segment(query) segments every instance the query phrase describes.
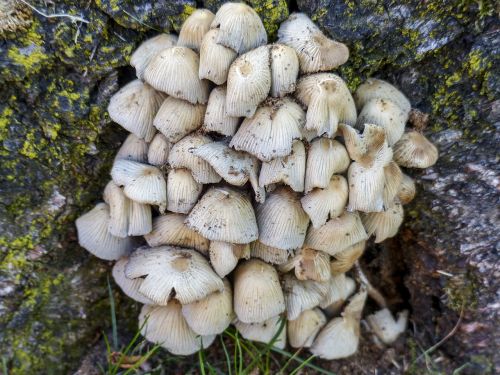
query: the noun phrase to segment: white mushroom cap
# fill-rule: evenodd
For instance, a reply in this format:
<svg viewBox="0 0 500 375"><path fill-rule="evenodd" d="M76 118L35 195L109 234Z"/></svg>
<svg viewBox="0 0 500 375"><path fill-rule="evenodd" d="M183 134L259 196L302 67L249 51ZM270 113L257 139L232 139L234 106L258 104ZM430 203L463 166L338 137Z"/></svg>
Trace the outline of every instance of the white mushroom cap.
<svg viewBox="0 0 500 375"><path fill-rule="evenodd" d="M309 218L303 209L300 203L299 196L288 188L282 187L272 192L268 197L264 203L258 205L257 210L257 221L259 229L259 241L268 246L285 250L291 250L298 249L303 245L309 222Z"/></svg>
<svg viewBox="0 0 500 375"><path fill-rule="evenodd" d="M309 227L305 241L305 246L314 249L323 251L333 255L346 249L352 245L368 238L360 218L357 212L346 212L339 217L331 219L325 224L319 228Z"/></svg>
<svg viewBox="0 0 500 375"><path fill-rule="evenodd" d="M196 9L184 22L179 33L178 43L176 44L179 46L190 48L194 50L199 50L203 38L210 28L210 26L215 16L210 10L204 9Z"/></svg>
<svg viewBox="0 0 500 375"><path fill-rule="evenodd" d="M285 274L283 278L283 290L285 297L287 315L287 319L292 320L297 319L302 312L313 308L319 305L324 298L328 290L328 283L309 280L299 280L294 276L290 274Z"/></svg>
<svg viewBox="0 0 500 375"><path fill-rule="evenodd" d="M363 215L362 218L363 223L370 237L373 233L376 236L375 243L379 243L388 238L393 237L396 235L403 220L404 216L403 208L400 202L394 202L392 206L381 212L368 213Z"/></svg>
<svg viewBox="0 0 500 375"><path fill-rule="evenodd" d="M148 142L152 139L155 133L153 122L154 117L164 99L164 94L157 92L149 85L139 80L134 80L123 87L111 98L108 107L108 112L112 120L120 125L124 128L138 137L144 139Z"/></svg>
<svg viewBox="0 0 500 375"><path fill-rule="evenodd" d="M143 79L144 71L151 60L156 54L165 49L175 46L177 43L177 36L174 34L160 34L145 41L137 48L131 56L130 61L130 65L136 69L136 74L139 79Z"/></svg>
<svg viewBox="0 0 500 375"><path fill-rule="evenodd" d="M282 272L287 272L294 269L296 278L300 280L312 280L320 282L328 281L331 277L330 266L329 262L330 258L329 254L317 250L306 248L302 248L294 257L287 262L280 265L278 269Z"/></svg>
<svg viewBox="0 0 500 375"><path fill-rule="evenodd" d="M186 304L182 306L182 313L188 324L191 329L198 334L203 335L221 334L230 324L234 317L233 306L232 308L233 295L231 285L225 278L223 291L217 291L198 301L192 303Z"/></svg>
<svg viewBox="0 0 500 375"><path fill-rule="evenodd" d="M271 95L274 97L283 97L286 95L294 92L296 88L296 82L299 71L299 61L296 53L294 49L282 44L274 44L270 46L271 60Z"/></svg>
<svg viewBox="0 0 500 375"><path fill-rule="evenodd" d="M274 267L259 260L255 259L250 259L237 266L234 275L234 310L239 321L246 323L259 323L276 316L285 311L285 302L277 272Z"/></svg>
<svg viewBox="0 0 500 375"><path fill-rule="evenodd" d="M212 241L216 241L229 242L237 244L244 244L252 242L258 238L258 229L252 205L248 197L237 189L221 186L210 188L191 211L186 221L187 225L198 232L204 237Z"/></svg>
<svg viewBox="0 0 500 375"><path fill-rule="evenodd" d="M134 300L143 304L154 304L154 302L139 292L140 287L143 281L141 278L133 279L128 279L125 275L125 268L128 261L128 257L123 257L118 260L113 267L112 271L112 275L116 283L126 295Z"/></svg>
<svg viewBox="0 0 500 375"><path fill-rule="evenodd" d="M385 179L384 188L384 207L387 208L391 206L396 198L400 189L403 178L403 174L397 163L391 160L384 168L384 175Z"/></svg>
<svg viewBox="0 0 500 375"><path fill-rule="evenodd" d="M167 210L178 213L188 214L197 202L199 197L202 193L203 185L197 182L196 181L189 170L184 168L180 168L178 169L171 169L168 174L167 179L167 184L168 188L167 193Z"/></svg>
<svg viewBox="0 0 500 375"><path fill-rule="evenodd" d="M252 323L244 323L238 320L234 324L238 331L245 339L268 344L274 339L279 331L279 334L272 346L280 349L284 349L286 345L286 324L281 321L280 316L275 316L264 321ZM281 324L285 324L284 328L280 332Z"/></svg>
<svg viewBox="0 0 500 375"><path fill-rule="evenodd" d="M411 105L408 99L397 88L385 81L374 78L369 78L364 83L359 86L354 95L354 99L356 103L356 107L360 110L364 107L367 102L373 99L383 99L391 101L400 107L403 112L409 113L411 109Z"/></svg>
<svg viewBox="0 0 500 375"><path fill-rule="evenodd" d="M216 335L200 336L193 331L188 325L181 312L181 306L177 301L173 300L166 306L160 306L144 305L139 316L139 325L142 335L149 341L159 344L171 353L177 355L190 355L198 351L202 348L206 348L210 346L215 339Z"/></svg>
<svg viewBox="0 0 500 375"><path fill-rule="evenodd" d="M229 69L227 81L226 111L230 116L249 117L253 116L259 104L265 100L269 93L271 86L270 52L268 46L262 46L239 57L232 63Z"/></svg>
<svg viewBox="0 0 500 375"><path fill-rule="evenodd" d="M128 230L129 210L130 200L125 195L120 187L111 180L106 186L103 193L103 199L108 205L110 213L109 225L108 230L111 235L118 237L128 237Z"/></svg>
<svg viewBox="0 0 500 375"><path fill-rule="evenodd" d="M389 345L396 341L399 335L405 331L408 319L408 311L406 310L399 312L397 322L394 318L391 312L386 308L382 309L368 316L366 318L371 329L382 342Z"/></svg>
<svg viewBox="0 0 500 375"><path fill-rule="evenodd" d="M291 253L287 250L280 249L264 245L264 244L257 240L251 243L251 254L252 258L258 258L268 263L273 264L281 264L286 263Z"/></svg>
<svg viewBox="0 0 500 375"><path fill-rule="evenodd" d="M397 196L400 201L403 205L408 203L412 201L414 198L416 194L416 187L414 182L412 178L407 175L403 173L402 176L401 184L399 188Z"/></svg>
<svg viewBox="0 0 500 375"><path fill-rule="evenodd" d="M147 162L152 165L156 166L161 167L167 164L168 158L169 153L172 146L171 144L163 134L157 133L149 145L147 156Z"/></svg>
<svg viewBox="0 0 500 375"><path fill-rule="evenodd" d="M220 277L224 277L234 270L239 260L243 258L248 259L250 258L250 245L248 244L241 245L233 244L227 242L211 241L209 249L210 262L215 271Z"/></svg>
<svg viewBox="0 0 500 375"><path fill-rule="evenodd" d="M219 29L212 29L206 33L202 41L200 49L199 79L207 79L218 85L224 84L227 80L229 70L230 66L237 56L237 53L233 50L222 45L216 43L221 32Z"/></svg>
<svg viewBox="0 0 500 375"><path fill-rule="evenodd" d="M328 290L326 294L324 299L320 302L319 306L324 309L327 314L331 316L336 315L340 310L347 299L354 293L356 288L356 284L354 280L350 277L346 277L345 273L340 273L338 274L333 274L328 283Z"/></svg>
<svg viewBox="0 0 500 375"><path fill-rule="evenodd" d="M227 136L233 136L238 128L240 121L239 117L233 117L228 115L225 109L226 95L226 86L221 86L213 89L210 94L208 103L202 128L205 132L215 132Z"/></svg>
<svg viewBox="0 0 500 375"><path fill-rule="evenodd" d="M130 236L141 236L149 233L152 229L152 213L150 204L145 204L130 200L130 203L128 217L129 215L128 234Z"/></svg>
<svg viewBox="0 0 500 375"><path fill-rule="evenodd" d="M173 97L169 97L163 102L154 119L153 124L171 143L175 143L179 141L184 137L190 133L201 127L204 117L206 105L200 104L193 104L185 100L178 99Z"/></svg>
<svg viewBox="0 0 500 375"><path fill-rule="evenodd" d="M383 167L373 167L365 168L361 163L353 162L350 166L348 172L349 196L348 211L375 212L381 212L384 207L384 196L385 176Z"/></svg>
<svg viewBox="0 0 500 375"><path fill-rule="evenodd" d="M303 127L305 117L303 111L298 104L288 98L281 99L270 99L258 108L254 116L250 118L245 119L231 141L230 146L236 149L245 151L257 157L262 161L269 161L278 157L283 157L291 154L294 140L302 138L301 130Z"/></svg>
<svg viewBox="0 0 500 375"><path fill-rule="evenodd" d="M133 245L131 237L122 238L113 236L108 230L110 218L109 208L107 204L103 203L98 203L93 209L79 217L75 222L78 233L78 239L81 246L100 259L109 260L115 260L131 252Z"/></svg>
<svg viewBox="0 0 500 375"><path fill-rule="evenodd" d="M199 62L199 58L197 54L189 48L183 47L171 47L160 52L151 60L144 73L144 77L147 82L156 89L176 98L186 100L193 104L200 103L204 104L208 101L209 89L208 81L198 79Z"/></svg>
<svg viewBox="0 0 500 375"><path fill-rule="evenodd" d="M129 160L138 162L143 163L147 162L148 149L148 145L144 139L138 137L131 132L122 144L115 157L114 161L122 159Z"/></svg>
<svg viewBox="0 0 500 375"><path fill-rule="evenodd" d="M243 3L233 3L229 2L222 5L217 12L211 26L212 29L220 29L216 42L234 50L239 54L244 53L252 49L267 43L267 33L258 14L249 6Z"/></svg>
<svg viewBox="0 0 500 375"><path fill-rule="evenodd" d="M411 131L404 134L398 142L394 146L394 160L401 166L409 168L427 168L435 164L438 158L438 150L425 136L415 131Z"/></svg>
<svg viewBox="0 0 500 375"><path fill-rule="evenodd" d="M209 241L196 232L192 230L187 226L184 223L187 217L186 215L173 213L166 213L168 214L156 217L153 221L153 228L151 232L144 237L150 247L155 247L163 245L178 246L188 248L192 248L202 253L207 254L209 247Z"/></svg>
<svg viewBox="0 0 500 375"><path fill-rule="evenodd" d="M350 270L354 264L362 255L365 249L366 245L366 241L361 241L334 255L334 259L330 264L332 273L344 273Z"/></svg>
<svg viewBox="0 0 500 375"><path fill-rule="evenodd" d="M297 319L293 320L288 320L287 325L288 341L293 348L310 347L321 328L326 324L327 320L325 316L319 308L315 308L310 310L306 310L301 313Z"/></svg>
<svg viewBox="0 0 500 375"><path fill-rule="evenodd" d="M168 246L163 246L154 248L139 249L132 253L125 270L126 278L144 278L139 291L157 304L162 305L170 304L171 299L175 298L183 304L197 301L216 291L222 291L224 287L222 280L216 275L205 258L194 250Z"/></svg>

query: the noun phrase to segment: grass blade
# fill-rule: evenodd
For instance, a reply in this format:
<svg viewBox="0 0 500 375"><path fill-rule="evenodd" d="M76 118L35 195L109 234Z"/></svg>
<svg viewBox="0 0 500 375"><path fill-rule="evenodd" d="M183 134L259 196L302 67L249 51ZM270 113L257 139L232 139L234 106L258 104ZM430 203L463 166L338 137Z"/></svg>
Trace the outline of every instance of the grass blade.
<svg viewBox="0 0 500 375"><path fill-rule="evenodd" d="M319 373L326 375L335 375L335 373L325 370L311 363L306 363L306 365L305 366L318 372ZM292 354L288 352L272 346L271 350L277 353L289 358L293 357L293 355ZM302 363L306 361L300 357L296 356L294 359L294 361Z"/></svg>
<svg viewBox="0 0 500 375"><path fill-rule="evenodd" d="M290 375L294 375L301 369L314 359L315 357L316 356L312 355L309 357L298 366Z"/></svg>
<svg viewBox="0 0 500 375"><path fill-rule="evenodd" d="M111 315L112 329L113 348L114 350L118 350L118 343L117 324L116 317L115 302L112 290L111 284L109 279L109 275L108 274L107 279L108 291L109 295Z"/></svg>
<svg viewBox="0 0 500 375"><path fill-rule="evenodd" d="M220 339L222 346L226 359L227 365L228 375L232 375L231 366L231 364L229 354L225 345L222 335L221 334Z"/></svg>

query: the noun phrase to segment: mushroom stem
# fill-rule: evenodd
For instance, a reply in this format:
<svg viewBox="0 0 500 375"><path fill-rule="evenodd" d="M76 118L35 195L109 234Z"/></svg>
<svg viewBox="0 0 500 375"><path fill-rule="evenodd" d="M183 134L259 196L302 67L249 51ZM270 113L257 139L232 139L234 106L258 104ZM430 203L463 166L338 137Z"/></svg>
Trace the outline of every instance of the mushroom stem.
<svg viewBox="0 0 500 375"><path fill-rule="evenodd" d="M381 308L386 308L387 304L384 296L371 284L358 261L356 261L355 265L355 269L358 281L366 287L368 294Z"/></svg>

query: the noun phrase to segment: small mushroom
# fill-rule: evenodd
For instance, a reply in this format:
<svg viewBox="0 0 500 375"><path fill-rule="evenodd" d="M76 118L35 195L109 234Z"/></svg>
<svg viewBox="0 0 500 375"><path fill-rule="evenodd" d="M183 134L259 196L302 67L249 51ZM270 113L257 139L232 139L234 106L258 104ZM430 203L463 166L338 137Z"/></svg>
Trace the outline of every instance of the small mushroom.
<svg viewBox="0 0 500 375"><path fill-rule="evenodd" d="M267 344L271 342L277 335L282 323L280 316L275 316L264 321L252 323L244 323L238 320L235 321L234 325L243 338L250 340ZM286 325L285 325L274 342L273 346L280 349L284 349L286 345Z"/></svg>
<svg viewBox="0 0 500 375"><path fill-rule="evenodd" d="M392 206L387 208L385 211L379 212L367 213L362 216L363 223L369 236L373 234L376 236L375 243L379 243L388 238L394 237L397 233L400 226L403 221L404 215L402 206L400 202L394 202Z"/></svg>
<svg viewBox="0 0 500 375"><path fill-rule="evenodd" d="M251 258L258 258L266 262L271 264L275 264L279 265L285 263L288 259L291 253L287 250L280 249L264 245L264 244L257 240L251 243Z"/></svg>
<svg viewBox="0 0 500 375"><path fill-rule="evenodd" d="M283 277L283 289L285 300L288 321L297 319L302 312L313 308L319 305L320 303L325 297L328 291L328 283L324 283L311 280L299 280L294 276L290 274L285 274Z"/></svg>
<svg viewBox="0 0 500 375"><path fill-rule="evenodd" d="M199 78L209 80L218 85L224 84L227 80L229 69L232 63L236 59L237 54L234 50L217 43L218 37L221 32L219 29L212 29L206 33L202 41L200 51Z"/></svg>
<svg viewBox="0 0 500 375"><path fill-rule="evenodd" d="M400 200L401 204L405 205L413 200L416 194L416 187L414 182L412 178L407 175L403 173L401 183L397 194L397 198Z"/></svg>
<svg viewBox="0 0 500 375"><path fill-rule="evenodd" d="M128 236L139 236L144 235L152 231L152 212L150 204L144 204L131 200L131 203L129 207L129 213Z"/></svg>
<svg viewBox="0 0 500 375"><path fill-rule="evenodd" d="M131 56L130 61L130 65L136 69L136 74L139 79L143 80L144 76L144 72L147 66L155 55L161 51L167 48L174 47L177 43L177 36L173 34L160 34L147 40L140 45L134 52Z"/></svg>
<svg viewBox="0 0 500 375"><path fill-rule="evenodd" d="M287 325L288 340L292 348L309 348L312 344L316 336L323 326L326 324L327 320L322 311L318 308L313 308L315 309L306 310L301 313L297 319L293 320L288 320Z"/></svg>
<svg viewBox="0 0 500 375"><path fill-rule="evenodd" d="M138 137L132 133L128 135L128 136L123 143L117 153L114 160L116 161L122 159L134 161L141 163L147 163L148 145L144 139Z"/></svg>
<svg viewBox="0 0 500 375"><path fill-rule="evenodd" d="M271 55L271 96L276 97L283 97L294 92L296 88L296 83L299 71L299 61L296 53L294 49L282 44L274 44L269 47Z"/></svg>
<svg viewBox="0 0 500 375"><path fill-rule="evenodd" d="M400 189L401 184L403 179L403 174L397 163L391 160L384 168L384 176L385 180L384 185L384 196L383 196L385 208L392 206L393 203Z"/></svg>
<svg viewBox="0 0 500 375"><path fill-rule="evenodd" d="M409 114L411 108L411 104L407 98L397 88L385 81L374 78L369 78L362 84L358 88L353 96L357 107L360 111L371 99L380 99L389 100L399 106L403 112Z"/></svg>
<svg viewBox="0 0 500 375"><path fill-rule="evenodd" d="M157 133L151 142L148 149L147 156L147 160L149 164L159 167L162 167L166 165L168 161L168 156L172 145L164 135L160 133Z"/></svg>
<svg viewBox="0 0 500 375"><path fill-rule="evenodd" d="M200 46L204 37L209 30L212 22L215 16L209 9L196 9L184 22L179 33L179 36L177 46L190 48L196 51L200 49Z"/></svg>
<svg viewBox="0 0 500 375"><path fill-rule="evenodd" d="M394 318L391 312L386 307L373 314L367 316L366 319L371 329L380 340L385 344L389 345L396 341L400 334L404 332L406 329L408 318L408 311L406 310L399 312L397 322Z"/></svg>
<svg viewBox="0 0 500 375"><path fill-rule="evenodd" d="M250 245L248 244L239 245L226 242L215 241L211 241L209 250L210 262L215 271L220 277L224 277L234 270L240 259L250 259Z"/></svg>
<svg viewBox="0 0 500 375"><path fill-rule="evenodd" d="M215 132L227 136L232 136L235 134L240 122L239 117L233 117L228 115L225 109L226 95L226 86L221 86L213 89L210 94L202 128L206 132Z"/></svg>
<svg viewBox="0 0 500 375"><path fill-rule="evenodd" d="M338 314L345 302L354 292L356 288L356 284L352 278L348 277L343 273L333 274L328 283L328 290L326 294L324 299L320 302L319 306L324 310L326 314L330 316L334 316Z"/></svg>
<svg viewBox="0 0 500 375"><path fill-rule="evenodd" d="M112 271L112 275L116 283L126 295L134 300L143 304L154 304L154 302L139 292L140 287L143 281L141 278L134 279L130 279L125 276L125 268L128 261L128 257L123 257L118 260L113 267Z"/></svg>
<svg viewBox="0 0 500 375"><path fill-rule="evenodd" d="M416 131L411 131L404 134L398 142L394 146L394 160L401 166L409 168L427 168L435 164L438 158L438 150L426 137Z"/></svg>
<svg viewBox="0 0 500 375"><path fill-rule="evenodd" d="M167 179L167 210L178 213L188 214L197 202L199 197L202 193L203 185L197 182L189 170L185 168L179 168L177 169L171 169L168 174Z"/></svg>
<svg viewBox="0 0 500 375"><path fill-rule="evenodd" d="M365 249L366 245L366 241L364 240L353 245L342 251L337 253L333 256L334 258L330 264L332 274L333 273L344 273L348 271L352 268L354 264L362 255Z"/></svg>
<svg viewBox="0 0 500 375"><path fill-rule="evenodd" d="M312 280L320 282L324 282L329 280L331 275L330 270L330 262L329 264L330 257L328 253L308 248L302 248L294 257L285 263L279 265L279 270L282 272L288 272L294 268L296 278L300 280Z"/></svg>

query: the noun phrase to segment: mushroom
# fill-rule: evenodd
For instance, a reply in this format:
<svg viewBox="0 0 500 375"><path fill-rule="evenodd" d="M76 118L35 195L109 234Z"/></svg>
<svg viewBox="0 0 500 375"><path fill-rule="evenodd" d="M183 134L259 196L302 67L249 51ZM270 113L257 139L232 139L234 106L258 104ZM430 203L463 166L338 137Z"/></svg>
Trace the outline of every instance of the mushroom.
<svg viewBox="0 0 500 375"><path fill-rule="evenodd" d="M117 261L113 267L112 271L112 275L116 283L125 294L126 295L134 300L143 304L154 304L154 302L139 292L140 287L144 279L139 278L135 279L130 279L125 276L125 268L128 261L128 257L122 257Z"/></svg>
<svg viewBox="0 0 500 375"><path fill-rule="evenodd" d="M127 136L127 137L121 146L116 155L114 161L120 160L122 159L134 161L142 163L146 163L148 158L148 145L144 139L138 137L132 133Z"/></svg>
<svg viewBox="0 0 500 375"><path fill-rule="evenodd" d="M371 99L382 99L391 101L401 108L402 112L409 114L411 107L409 100L397 88L385 81L374 78L369 78L362 84L358 88L353 96L357 107L360 111Z"/></svg>
<svg viewBox="0 0 500 375"><path fill-rule="evenodd" d="M281 329L282 319L280 316L275 316L264 321L252 323L246 323L236 320L234 324L238 331L245 339L268 344L275 338L273 346L280 349L284 349L286 345L286 326Z"/></svg>
<svg viewBox="0 0 500 375"><path fill-rule="evenodd" d="M220 277L224 277L234 270L240 259L250 259L250 245L248 244L239 245L226 242L215 241L211 241L209 249L210 262L216 272Z"/></svg>
<svg viewBox="0 0 500 375"><path fill-rule="evenodd" d="M383 192L384 208L387 208L391 206L396 198L400 188L403 178L403 174L397 163L391 160L384 168L384 179L385 179Z"/></svg>
<svg viewBox="0 0 500 375"><path fill-rule="evenodd" d="M354 264L362 255L365 249L367 241L363 240L351 246L344 250L333 255L334 260L331 261L330 265L332 273L344 273L348 271L352 268Z"/></svg>
<svg viewBox="0 0 500 375"><path fill-rule="evenodd" d="M189 170L185 168L179 168L177 169L171 169L168 174L167 179L167 210L178 213L188 214L197 202L199 197L202 193L203 185L197 182Z"/></svg>
<svg viewBox="0 0 500 375"><path fill-rule="evenodd" d="M338 314L347 299L354 293L356 286L354 280L349 277L346 277L345 273L340 273L338 274L333 274L328 283L328 289L324 299L320 300L319 306L323 309L326 314L330 316L334 316Z"/></svg>
<svg viewBox="0 0 500 375"><path fill-rule="evenodd" d="M400 202L394 202L392 206L387 208L385 211L379 212L367 213L362 216L363 223L369 236L373 234L376 236L375 243L379 243L390 237L394 237L397 233L400 226L404 218L404 214L402 206Z"/></svg>
<svg viewBox="0 0 500 375"><path fill-rule="evenodd" d="M400 334L405 331L408 319L408 311L406 310L399 312L397 322L394 318L391 312L386 308L385 308L365 317L371 329L380 340L385 344L389 345L396 341Z"/></svg>
<svg viewBox="0 0 500 375"><path fill-rule="evenodd" d="M401 203L403 205L408 203L411 202L414 198L416 194L416 187L414 182L412 178L407 175L403 173L401 183L398 190L397 197Z"/></svg>
<svg viewBox="0 0 500 375"><path fill-rule="evenodd" d="M149 146L147 153L147 162L152 165L159 167L162 167L166 165L168 160L168 156L172 145L164 135L158 132L154 137Z"/></svg>
<svg viewBox="0 0 500 375"><path fill-rule="evenodd" d="M186 47L195 50L199 50L204 37L209 30L212 22L215 16L209 9L196 9L183 23L180 31L177 46Z"/></svg>
<svg viewBox="0 0 500 375"><path fill-rule="evenodd" d="M327 320L322 311L318 308L313 308L315 309L306 310L301 313L297 319L292 320L288 320L287 325L288 340L292 348L309 348L312 344L316 336L323 326L326 324Z"/></svg>
<svg viewBox="0 0 500 375"><path fill-rule="evenodd" d="M426 137L416 131L411 131L404 134L398 142L394 146L394 160L401 166L409 168L427 168L435 164L438 158L438 150Z"/></svg>
<svg viewBox="0 0 500 375"><path fill-rule="evenodd" d="M275 264L279 265L285 263L288 259L290 255L290 251L267 246L265 245L258 240L251 243L251 258L258 258L266 262L271 264Z"/></svg>
<svg viewBox="0 0 500 375"><path fill-rule="evenodd" d="M228 115L225 109L226 95L226 86L220 86L213 89L210 94L203 124L202 130L206 132L215 132L227 136L233 136L238 128L240 121L239 117L233 117Z"/></svg>
<svg viewBox="0 0 500 375"><path fill-rule="evenodd" d="M296 53L294 49L282 44L274 44L269 47L271 55L271 96L276 97L283 97L294 92L296 88L296 82L299 71L299 61Z"/></svg>
<svg viewBox="0 0 500 375"><path fill-rule="evenodd" d="M325 296L328 291L328 283L324 283L311 280L299 280L294 276L290 274L285 274L283 277L283 290L285 298L287 317L288 320L296 320L302 312L318 306Z"/></svg>
<svg viewBox="0 0 500 375"><path fill-rule="evenodd" d="M237 56L235 51L216 42L218 39L221 32L219 29L212 29L206 33L202 41L200 49L199 79L207 79L218 85L224 84L227 80L229 70L230 66Z"/></svg>
<svg viewBox="0 0 500 375"><path fill-rule="evenodd" d="M300 280L312 280L320 282L328 281L330 278L330 262L329 264L330 257L328 253L307 248L302 248L294 257L285 263L279 265L279 270L282 272L288 272L294 268L296 278Z"/></svg>
<svg viewBox="0 0 500 375"><path fill-rule="evenodd" d="M174 47L177 43L177 36L173 34L160 34L147 40L140 45L134 52L131 56L130 61L130 65L136 69L136 74L139 79L143 80L144 76L144 72L147 66L155 55L161 51L167 48Z"/></svg>

